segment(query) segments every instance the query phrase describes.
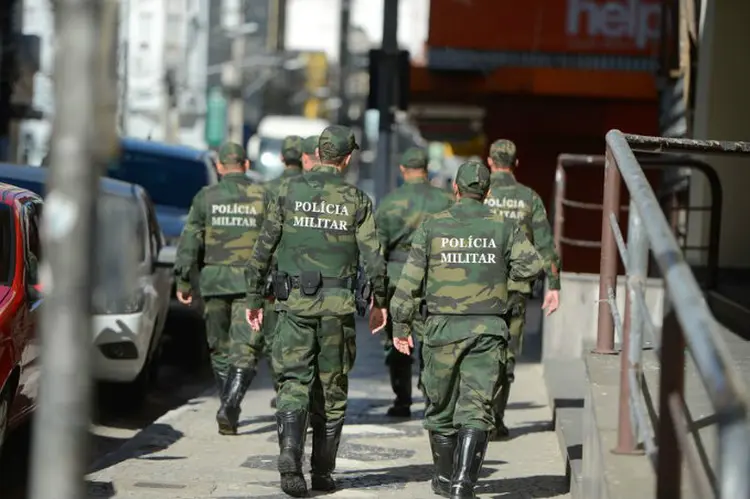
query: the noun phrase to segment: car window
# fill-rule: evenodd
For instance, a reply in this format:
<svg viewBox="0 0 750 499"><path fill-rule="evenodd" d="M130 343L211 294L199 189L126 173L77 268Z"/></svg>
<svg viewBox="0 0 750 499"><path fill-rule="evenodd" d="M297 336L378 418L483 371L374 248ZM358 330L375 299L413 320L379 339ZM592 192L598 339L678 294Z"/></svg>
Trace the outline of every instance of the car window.
<svg viewBox="0 0 750 499"><path fill-rule="evenodd" d="M41 204L33 202L26 203L23 209L26 238L25 250L27 285L34 285L39 284L39 267L42 257L42 251L40 235Z"/></svg>
<svg viewBox="0 0 750 499"><path fill-rule="evenodd" d="M109 166L107 175L112 178L140 185L146 190L155 204L180 208L188 211L193 198L202 187L208 184L209 180L206 165L202 158L191 160L128 150L124 149L120 159Z"/></svg>
<svg viewBox="0 0 750 499"><path fill-rule="evenodd" d="M145 204L149 235L149 240L151 247L151 252L154 258L158 257L160 251L164 244L163 237L156 215L155 207L147 194L144 193L143 198Z"/></svg>
<svg viewBox="0 0 750 499"><path fill-rule="evenodd" d="M15 235L13 214L11 209L8 205L0 204L0 284L8 286L12 283L14 273L15 253Z"/></svg>
<svg viewBox="0 0 750 499"><path fill-rule="evenodd" d="M134 198L103 194L99 200L99 225L98 236L101 240L102 247L106 248L119 240L127 244L132 244L137 256L137 262L144 262L146 258L146 229L147 225L142 210ZM113 231L120 233L124 230L131 234L113 234ZM122 248L112 248L113 251L122 251Z"/></svg>

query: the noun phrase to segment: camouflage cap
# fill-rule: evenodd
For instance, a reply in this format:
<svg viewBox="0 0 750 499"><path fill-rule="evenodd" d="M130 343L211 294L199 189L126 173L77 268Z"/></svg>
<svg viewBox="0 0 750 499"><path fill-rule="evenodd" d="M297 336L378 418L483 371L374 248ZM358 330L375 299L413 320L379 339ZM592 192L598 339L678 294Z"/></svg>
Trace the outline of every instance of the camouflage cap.
<svg viewBox="0 0 750 499"><path fill-rule="evenodd" d="M315 155L315 152L318 147L319 136L315 135L307 137L303 140L302 145L302 150L304 154L311 155Z"/></svg>
<svg viewBox="0 0 750 499"><path fill-rule="evenodd" d="M416 147L411 147L404 152L401 159L400 165L410 169L426 169L428 165L428 158L424 150Z"/></svg>
<svg viewBox="0 0 750 499"><path fill-rule="evenodd" d="M236 164L244 162L246 159L246 154L244 148L236 143L228 142L221 146L219 153L219 161L223 164Z"/></svg>
<svg viewBox="0 0 750 499"><path fill-rule="evenodd" d="M355 135L350 128L338 125L333 125L328 127L321 133L318 143L319 155L322 160L329 160L342 158L350 154L360 146L356 143Z"/></svg>
<svg viewBox="0 0 750 499"><path fill-rule="evenodd" d="M460 166L456 174L455 181L460 194L472 194L482 196L486 194L490 186L490 172L487 166L478 161L467 161Z"/></svg>
<svg viewBox="0 0 750 499"><path fill-rule="evenodd" d="M490 158L499 166L514 166L516 161L516 155L517 151L516 146L511 140L504 139L494 141L490 148Z"/></svg>
<svg viewBox="0 0 750 499"><path fill-rule="evenodd" d="M302 154L302 137L295 135L290 135L285 138L282 144L281 153L285 162L292 161L300 161Z"/></svg>

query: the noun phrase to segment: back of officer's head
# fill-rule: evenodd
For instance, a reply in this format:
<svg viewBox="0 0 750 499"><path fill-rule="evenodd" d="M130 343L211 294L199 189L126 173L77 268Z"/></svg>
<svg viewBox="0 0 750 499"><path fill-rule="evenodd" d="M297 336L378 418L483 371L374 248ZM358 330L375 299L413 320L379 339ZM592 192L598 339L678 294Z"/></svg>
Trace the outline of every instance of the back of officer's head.
<svg viewBox="0 0 750 499"><path fill-rule="evenodd" d="M302 141L302 165L303 169L308 170L319 161L317 154L319 135L314 135L306 138Z"/></svg>
<svg viewBox="0 0 750 499"><path fill-rule="evenodd" d="M488 163L491 169L495 170L500 169L512 169L518 167L517 150L516 146L512 141L505 139L498 139L490 147L490 151L488 159Z"/></svg>
<svg viewBox="0 0 750 499"><path fill-rule="evenodd" d="M217 168L219 175L224 175L228 173L239 172L245 172L249 167L249 161L247 158L244 148L237 143L228 142L220 147Z"/></svg>
<svg viewBox="0 0 750 499"><path fill-rule="evenodd" d="M427 155L423 149L415 147L411 147L403 153L399 166L401 173L404 178L416 176L425 176L427 173L428 163L428 159Z"/></svg>
<svg viewBox="0 0 750 499"><path fill-rule="evenodd" d="M467 161L460 166L456 174L453 186L454 194L457 199L464 198L469 198L482 201L486 196L490 186L490 172L486 165L478 161Z"/></svg>
<svg viewBox="0 0 750 499"><path fill-rule="evenodd" d="M352 151L360 149L356 139L351 129L338 125L333 125L326 128L319 137L317 153L321 163L341 167L347 166L351 158Z"/></svg>
<svg viewBox="0 0 750 499"><path fill-rule="evenodd" d="M295 166L300 167L302 164L302 160L303 150L302 145L303 141L302 137L295 135L289 135L283 140L281 150L281 158L283 163L287 166Z"/></svg>

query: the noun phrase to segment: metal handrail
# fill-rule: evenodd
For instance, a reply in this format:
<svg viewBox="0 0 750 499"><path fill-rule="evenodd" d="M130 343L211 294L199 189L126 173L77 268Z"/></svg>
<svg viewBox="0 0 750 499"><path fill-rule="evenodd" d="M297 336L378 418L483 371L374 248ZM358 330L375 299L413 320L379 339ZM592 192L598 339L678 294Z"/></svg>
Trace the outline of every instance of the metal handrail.
<svg viewBox="0 0 750 499"><path fill-rule="evenodd" d="M688 168L702 172L708 181L711 198L711 206L684 206L680 208L688 212L701 211L709 211L709 224L708 243L704 246L691 247L692 250L707 251L707 274L704 286L707 290L714 290L718 283L720 234L723 202L723 191L718 174L712 166L693 157L681 156L669 156L661 154L649 154L640 158L640 166L645 169ZM562 245L590 248L601 248L601 240L591 241L567 238L564 234L565 207L592 211L602 209L602 204L580 202L566 198L566 169L573 167L591 167L604 168L605 156L599 155L559 154L557 162L555 181L555 191L553 215L555 246L562 257ZM628 211L629 206L620 206L621 211Z"/></svg>
<svg viewBox="0 0 750 499"><path fill-rule="evenodd" d="M684 258L667 220L633 150L750 155L750 143L706 141L627 135L613 129L606 136L605 174L602 227L599 315L597 346L599 351L610 353L614 348L614 329L619 329L622 338L618 443L615 453L635 453L639 451L638 440L643 441L647 452L656 458L657 498L679 498L681 494L682 455L684 454L700 497L716 495L722 499L750 498L750 432L747 390L736 372L721 334L724 330L711 313L690 267ZM672 307L665 317L657 347L661 359L659 394L659 419L656 433L657 451L643 406L643 378L641 364L644 327L656 335L657 329L647 313L644 286L648 268L649 248L661 273ZM684 398L685 346L689 351L717 416L719 439L719 473L716 481L702 474L697 463L699 459L686 434L688 427ZM625 266L627 279L624 321L621 321L615 297L618 249ZM630 194L630 207L628 241L623 240L618 221L621 179L625 182Z"/></svg>

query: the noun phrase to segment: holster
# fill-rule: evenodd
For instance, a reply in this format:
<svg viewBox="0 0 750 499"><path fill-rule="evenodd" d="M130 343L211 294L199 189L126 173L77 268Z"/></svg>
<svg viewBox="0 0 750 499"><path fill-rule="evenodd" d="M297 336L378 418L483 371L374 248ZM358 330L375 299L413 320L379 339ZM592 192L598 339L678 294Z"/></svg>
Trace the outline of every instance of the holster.
<svg viewBox="0 0 750 499"><path fill-rule="evenodd" d="M273 293L276 299L280 301L285 301L289 298L291 290L291 281L288 273L281 271L277 271L273 273L272 281L273 283Z"/></svg>
<svg viewBox="0 0 750 499"><path fill-rule="evenodd" d="M357 283L357 287L355 293L355 303L358 315L364 317L366 313L372 297L372 285L371 281L365 278L364 275L360 275Z"/></svg>
<svg viewBox="0 0 750 499"><path fill-rule="evenodd" d="M419 304L419 314L423 322L426 320L429 314L427 306L426 300L422 299Z"/></svg>
<svg viewBox="0 0 750 499"><path fill-rule="evenodd" d="M301 294L305 296L315 296L322 286L323 282L321 271L301 271L299 279L299 286Z"/></svg>
<svg viewBox="0 0 750 499"><path fill-rule="evenodd" d="M275 295L275 288L274 284L275 270L268 273L265 284L263 290L263 296L266 298L273 298Z"/></svg>

